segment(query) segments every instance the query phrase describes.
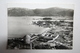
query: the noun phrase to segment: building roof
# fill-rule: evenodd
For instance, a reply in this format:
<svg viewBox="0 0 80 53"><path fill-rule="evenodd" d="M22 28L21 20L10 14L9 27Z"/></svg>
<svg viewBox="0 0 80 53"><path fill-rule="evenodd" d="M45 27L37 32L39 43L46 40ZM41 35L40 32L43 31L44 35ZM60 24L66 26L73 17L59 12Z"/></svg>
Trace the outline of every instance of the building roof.
<svg viewBox="0 0 80 53"><path fill-rule="evenodd" d="M43 18L43 20L52 20L52 18Z"/></svg>

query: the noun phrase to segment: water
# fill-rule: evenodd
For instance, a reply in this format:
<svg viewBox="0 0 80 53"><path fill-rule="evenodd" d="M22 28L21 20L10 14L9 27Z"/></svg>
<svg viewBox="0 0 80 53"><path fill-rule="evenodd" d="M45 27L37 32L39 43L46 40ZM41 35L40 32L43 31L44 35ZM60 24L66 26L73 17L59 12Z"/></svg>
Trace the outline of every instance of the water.
<svg viewBox="0 0 80 53"><path fill-rule="evenodd" d="M33 18L44 18L42 17L37 17L33 16L35 17L28 16L30 17L24 16L22 17L8 17L8 37L17 37L24 36L24 35L32 33L33 35L33 33L38 34L42 33L46 28L40 27L32 24Z"/></svg>
<svg viewBox="0 0 80 53"><path fill-rule="evenodd" d="M34 19L43 18L45 17L35 16L22 16L20 17L8 17L8 37L19 37L23 36L27 34L40 34L49 29L49 28L40 27L36 25L34 25L33 26L32 21L34 21ZM53 20L58 20L62 19L66 21L70 21L73 20L69 17L59 17L55 18L57 17L53 17L52 16ZM58 29L57 27L56 31ZM60 30L60 29L59 28L59 30Z"/></svg>

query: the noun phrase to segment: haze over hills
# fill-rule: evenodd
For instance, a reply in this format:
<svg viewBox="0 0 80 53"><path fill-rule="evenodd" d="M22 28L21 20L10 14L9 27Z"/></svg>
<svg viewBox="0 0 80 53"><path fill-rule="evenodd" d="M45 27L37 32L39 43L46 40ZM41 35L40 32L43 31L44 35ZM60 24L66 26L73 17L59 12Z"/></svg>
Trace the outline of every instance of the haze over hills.
<svg viewBox="0 0 80 53"><path fill-rule="evenodd" d="M8 16L68 16L73 17L74 10L70 9L59 8L57 7L51 7L53 8L40 9L33 9L21 8L8 8Z"/></svg>

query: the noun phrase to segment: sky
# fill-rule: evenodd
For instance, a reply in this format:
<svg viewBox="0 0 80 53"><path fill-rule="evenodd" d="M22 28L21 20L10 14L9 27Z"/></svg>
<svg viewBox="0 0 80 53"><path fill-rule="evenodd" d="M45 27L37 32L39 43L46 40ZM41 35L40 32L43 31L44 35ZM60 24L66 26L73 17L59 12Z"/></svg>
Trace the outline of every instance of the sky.
<svg viewBox="0 0 80 53"><path fill-rule="evenodd" d="M47 3L8 3L7 7L9 8L12 7L18 7L22 8L35 9L43 9L53 7L65 8L70 9L74 9L74 5L72 4L59 4Z"/></svg>

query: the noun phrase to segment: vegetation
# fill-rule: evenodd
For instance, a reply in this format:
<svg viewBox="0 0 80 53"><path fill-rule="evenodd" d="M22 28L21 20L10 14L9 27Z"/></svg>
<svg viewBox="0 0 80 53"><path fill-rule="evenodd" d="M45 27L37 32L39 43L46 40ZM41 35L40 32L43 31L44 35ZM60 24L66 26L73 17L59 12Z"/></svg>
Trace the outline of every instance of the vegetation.
<svg viewBox="0 0 80 53"><path fill-rule="evenodd" d="M41 9L32 9L20 8L8 8L8 16L71 16L72 18L74 10L70 9L66 9L54 7L54 8Z"/></svg>

